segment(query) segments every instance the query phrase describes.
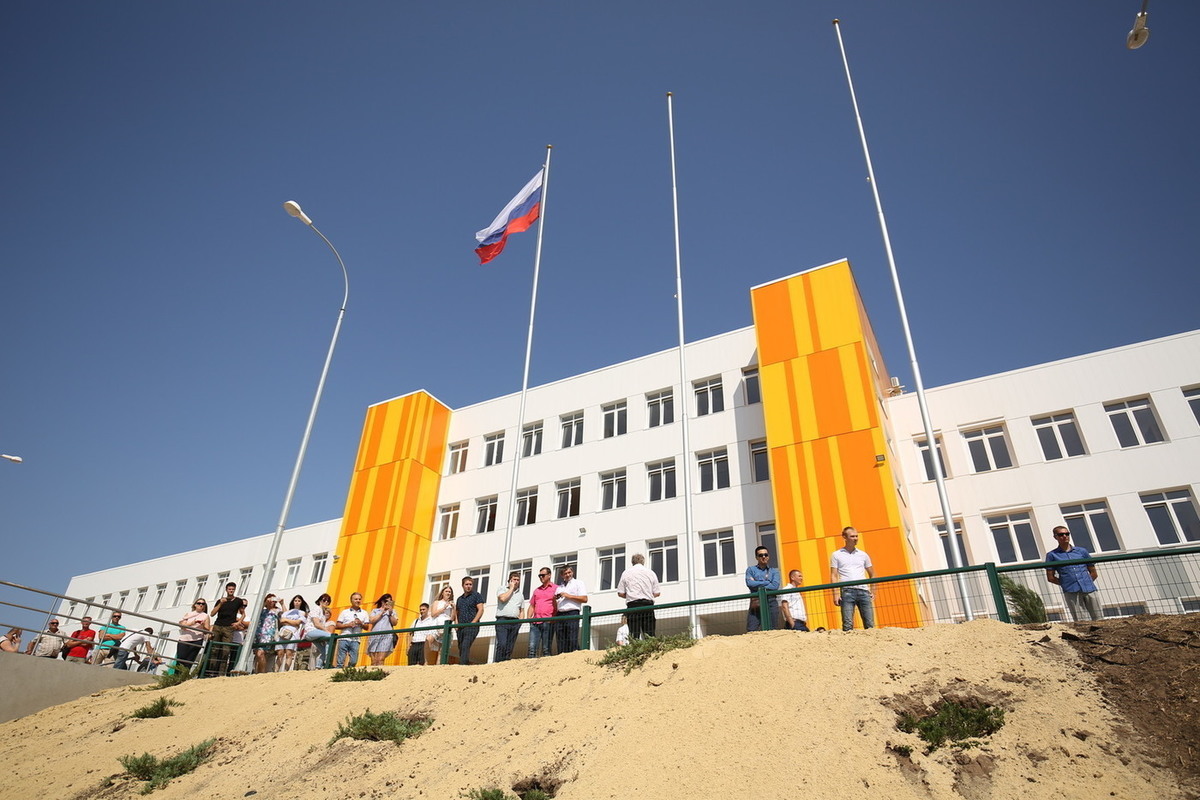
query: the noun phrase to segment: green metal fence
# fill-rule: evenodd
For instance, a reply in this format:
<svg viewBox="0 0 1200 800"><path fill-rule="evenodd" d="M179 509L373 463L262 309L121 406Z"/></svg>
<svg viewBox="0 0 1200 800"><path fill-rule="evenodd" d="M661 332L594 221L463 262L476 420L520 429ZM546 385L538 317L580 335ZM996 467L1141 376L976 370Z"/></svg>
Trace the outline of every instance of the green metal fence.
<svg viewBox="0 0 1200 800"><path fill-rule="evenodd" d="M753 628L768 630L779 627L778 604L797 592L804 598L810 630L842 628L840 608L833 604L833 594L851 586L870 586L875 614L879 626L917 627L983 618L1014 621L1004 587L1007 578L1040 601L1048 621L1071 621L1060 588L1047 580L1047 569L1063 566L1063 561L999 566L992 563L863 580L733 595L631 609L595 611L586 605L578 615L519 621L512 659L528 658L531 625L541 625L540 634L550 634L556 643L548 651L559 652L558 633L567 626L577 626L579 649L605 648L614 644L622 615L639 612L653 614L655 636L693 632L693 614L698 635L736 635ZM1148 552L1100 556L1070 562L1095 565L1100 603L1106 618L1143 613L1177 614L1200 611L1200 546ZM445 623L440 627L441 647L435 663L447 664L457 657L460 631L479 631L469 654L473 664L492 660L497 626L511 623L489 620L476 623ZM381 631L355 634L333 634L326 644L325 666L332 668L339 641L380 636ZM411 634L432 628L402 628L390 632L397 636L396 655L402 659ZM282 642L255 643L254 647L274 647ZM366 648L360 648L359 664L365 660Z"/></svg>

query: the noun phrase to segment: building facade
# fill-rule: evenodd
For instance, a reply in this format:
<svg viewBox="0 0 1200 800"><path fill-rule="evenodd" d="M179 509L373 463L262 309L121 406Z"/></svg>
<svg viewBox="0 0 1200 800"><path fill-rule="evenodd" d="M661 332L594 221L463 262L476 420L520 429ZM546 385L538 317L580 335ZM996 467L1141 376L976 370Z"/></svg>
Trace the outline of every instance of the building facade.
<svg viewBox="0 0 1200 800"><path fill-rule="evenodd" d="M754 325L687 345L683 383L676 348L529 389L523 421L516 393L455 410L420 390L369 407L342 519L287 531L277 566L277 593L314 596L327 588L340 606L352 591L394 594L405 625L442 588L470 576L488 599L487 620L510 570L521 572L526 596L539 567L574 565L596 611L621 608L615 584L633 554L642 553L662 581L662 603L745 593L744 573L759 543L771 549L777 567L803 570L808 585L827 582L829 558L845 525L857 526L881 576L945 567L949 548L914 396L894 389L847 264L844 260L750 289ZM1102 554L1200 542L1195 490L1200 482L1200 331L927 390L965 563L1042 561L1051 526L1066 523L1083 546ZM226 574L247 594L256 591L269 535L73 578L66 594L111 606L149 609L176 620L198 593L216 598ZM961 618L963 610L944 592L900 587L881 611L881 625L912 625ZM699 625L709 633L745 624L741 606L701 615ZM835 610L827 599L810 603L810 626L831 626ZM1182 595L1145 601L1151 605L1188 602ZM474 661L485 658L490 639L478 639ZM597 643L605 643L614 625L597 625ZM1060 600L1040 587L1052 612ZM685 485L690 486L691 526L685 509ZM1114 597L1113 614L1130 610Z"/></svg>

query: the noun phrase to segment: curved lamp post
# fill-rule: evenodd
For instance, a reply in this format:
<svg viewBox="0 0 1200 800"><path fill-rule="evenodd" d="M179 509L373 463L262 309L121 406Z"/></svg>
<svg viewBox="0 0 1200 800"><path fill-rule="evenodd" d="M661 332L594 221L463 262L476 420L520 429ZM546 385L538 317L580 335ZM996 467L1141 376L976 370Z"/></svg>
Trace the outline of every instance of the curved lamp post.
<svg viewBox="0 0 1200 800"><path fill-rule="evenodd" d="M282 205L288 214L300 220L318 235L334 254L343 273L344 283L344 294L327 354L310 411L281 512L266 561L266 570L253 604L248 606L246 617L250 622L238 659L236 670L249 673L252 660L252 647L263 602L275 572L275 564L305 456L308 444L345 313L348 299L348 275L342 258L328 238L316 228L312 221L295 201L289 200Z"/></svg>
<svg viewBox="0 0 1200 800"><path fill-rule="evenodd" d="M23 458L19 456L15 455L7 454L0 454L0 459L1 459L16 463L23 463Z"/></svg>

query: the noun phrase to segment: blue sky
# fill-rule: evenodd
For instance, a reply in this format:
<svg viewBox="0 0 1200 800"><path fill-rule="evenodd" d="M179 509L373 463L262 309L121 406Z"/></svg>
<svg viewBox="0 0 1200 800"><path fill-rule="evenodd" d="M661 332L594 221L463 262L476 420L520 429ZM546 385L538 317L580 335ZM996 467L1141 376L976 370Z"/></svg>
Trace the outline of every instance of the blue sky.
<svg viewBox="0 0 1200 800"><path fill-rule="evenodd" d="M3 186L0 196L0 377L0 451L24 456L25 464L0 463L0 527L6 547L0 578L62 591L71 575L273 530L340 299L340 272L322 243L280 207L297 199L344 255L351 277L350 305L290 523L295 526L340 516L366 406L421 387L456 407L519 389L535 236L519 235L492 265L476 266L473 237L540 166L546 144L554 144L532 379L537 384L673 346L676 332L665 91L674 91L688 339L697 339L750 324L749 286L847 256L851 261L893 374L912 384L831 18L841 19L927 385L936 385L1196 328L1198 180L1196 80L1200 75L1200 4L1164 0L1151 5L1149 45L1130 53L1123 40L1141 3L1131 0L981 3L659 2L8 3L0 18Z"/></svg>

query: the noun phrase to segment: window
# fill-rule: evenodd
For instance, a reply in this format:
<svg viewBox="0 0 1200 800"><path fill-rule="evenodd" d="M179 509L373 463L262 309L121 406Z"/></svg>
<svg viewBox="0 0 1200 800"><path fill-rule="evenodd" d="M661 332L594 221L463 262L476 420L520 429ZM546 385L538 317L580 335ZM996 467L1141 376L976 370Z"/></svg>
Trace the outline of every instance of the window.
<svg viewBox="0 0 1200 800"><path fill-rule="evenodd" d="M701 534L704 564L704 576L713 577L720 575L730 575L736 572L733 534L732 530L726 530Z"/></svg>
<svg viewBox="0 0 1200 800"><path fill-rule="evenodd" d="M183 601L184 593L187 583L187 579L182 580L178 580L175 585L175 592L171 607L176 607L182 605Z"/></svg>
<svg viewBox="0 0 1200 800"><path fill-rule="evenodd" d="M939 536L947 568L951 568L955 566L951 553L949 536L944 522L935 522L935 528ZM958 553L960 559L959 566L969 566L971 563L967 554L964 542L961 519L954 519L955 537Z"/></svg>
<svg viewBox="0 0 1200 800"><path fill-rule="evenodd" d="M1200 424L1200 387L1194 387L1183 390L1183 394L1190 407L1195 418L1198 424Z"/></svg>
<svg viewBox="0 0 1200 800"><path fill-rule="evenodd" d="M1148 613L1148 606L1144 603L1131 603L1127 604L1105 605L1103 609L1103 614L1104 618L1109 618L1122 617Z"/></svg>
<svg viewBox="0 0 1200 800"><path fill-rule="evenodd" d="M627 401L621 400L601 407L603 411L604 439L627 434Z"/></svg>
<svg viewBox="0 0 1200 800"><path fill-rule="evenodd" d="M561 447L565 449L574 446L582 444L583 438L583 412L580 411L569 414L560 416L562 435Z"/></svg>
<svg viewBox="0 0 1200 800"><path fill-rule="evenodd" d="M249 580L253 571L253 567L244 567L240 571L237 591L240 595L249 591ZM222 583L221 588L223 592L224 587Z"/></svg>
<svg viewBox="0 0 1200 800"><path fill-rule="evenodd" d="M76 602L71 602L68 608L68 610L65 616L70 619L74 619L77 606ZM1187 602L1185 599L1184 603L1185 611L1187 608ZM1199 608L1192 610L1200 610Z"/></svg>
<svg viewBox="0 0 1200 800"><path fill-rule="evenodd" d="M128 597L129 593L128 589L124 591L120 592L117 607L124 610Z"/></svg>
<svg viewBox="0 0 1200 800"><path fill-rule="evenodd" d="M975 472L980 473L1013 466L1002 425L996 425L965 432L962 434L967 443Z"/></svg>
<svg viewBox="0 0 1200 800"><path fill-rule="evenodd" d="M1032 419L1031 421L1041 445L1042 451L1046 460L1056 460L1066 457L1085 455L1086 451L1079 432L1073 412L1067 412Z"/></svg>
<svg viewBox="0 0 1200 800"><path fill-rule="evenodd" d="M539 421L525 425L522 434L522 457L528 457L542 453L543 433L543 421Z"/></svg>
<svg viewBox="0 0 1200 800"><path fill-rule="evenodd" d="M551 556L552 568L552 580L556 582L560 579L562 570L567 567L577 572L578 553L576 552L562 554Z"/></svg>
<svg viewBox="0 0 1200 800"><path fill-rule="evenodd" d="M503 462L504 435L503 431L484 436L484 443L485 453L484 466L491 466Z"/></svg>
<svg viewBox="0 0 1200 800"><path fill-rule="evenodd" d="M757 367L743 369L743 382L745 401L748 406L762 402L759 378L759 371Z"/></svg>
<svg viewBox="0 0 1200 800"><path fill-rule="evenodd" d="M167 583L156 585L156 594L152 609L156 610L160 608L166 592Z"/></svg>
<svg viewBox="0 0 1200 800"><path fill-rule="evenodd" d="M914 440L920 452L924 469L925 480L928 481L936 480L933 467L928 440L922 437ZM935 440L938 458L938 462L943 480L949 475L946 470L942 438L940 435L935 435Z"/></svg>
<svg viewBox="0 0 1200 800"><path fill-rule="evenodd" d="M660 462L651 463L647 465L647 473L649 481L649 501L654 501L676 497L675 467L674 459L668 459Z"/></svg>
<svg viewBox="0 0 1200 800"><path fill-rule="evenodd" d="M769 480L770 476L769 471L769 460L767 444L765 440L749 442L752 479L755 482L761 482Z"/></svg>
<svg viewBox="0 0 1200 800"><path fill-rule="evenodd" d="M439 511L438 541L444 541L456 538L460 514L460 504L450 504L452 505L442 506Z"/></svg>
<svg viewBox="0 0 1200 800"><path fill-rule="evenodd" d="M461 473L467 468L468 442L464 441L462 442L454 443L449 446L449 473L454 474Z"/></svg>
<svg viewBox="0 0 1200 800"><path fill-rule="evenodd" d="M1141 500L1160 544L1164 545L1177 544L1182 541L1193 542L1200 541L1200 517L1190 491L1186 489L1140 495Z"/></svg>
<svg viewBox="0 0 1200 800"><path fill-rule="evenodd" d="M1013 563L1019 561L1042 561L1042 554L1039 550L1032 522L1028 511L1003 515L989 516L985 519L992 533L998 557L1002 563Z"/></svg>
<svg viewBox="0 0 1200 800"><path fill-rule="evenodd" d="M649 566L662 583L679 581L679 568L678 545L676 538L661 539L647 542Z"/></svg>
<svg viewBox="0 0 1200 800"><path fill-rule="evenodd" d="M537 518L538 488L532 487L517 491L516 499L516 526L522 526L535 523Z"/></svg>
<svg viewBox="0 0 1200 800"><path fill-rule="evenodd" d="M516 572L520 574L522 596L526 599L530 597L532 574L532 560L524 560L517 562L511 562L509 566L509 572ZM506 573L504 587L502 591L507 591L507 575Z"/></svg>
<svg viewBox="0 0 1200 800"><path fill-rule="evenodd" d="M1164 441L1164 437L1148 398L1140 398L1127 401L1104 404L1104 409L1108 415L1121 447L1125 448Z"/></svg>
<svg viewBox="0 0 1200 800"><path fill-rule="evenodd" d="M600 474L601 494L602 499L601 506L602 510L610 510L616 508L622 508L626 506L626 470L622 469Z"/></svg>
<svg viewBox="0 0 1200 800"><path fill-rule="evenodd" d="M759 547L766 547L770 553L769 566L775 568L779 567L777 544L777 534L775 522L762 522L756 525L756 544L755 551Z"/></svg>
<svg viewBox="0 0 1200 800"><path fill-rule="evenodd" d="M1191 613L1200 611L1200 597L1193 597L1189 598L1179 598L1183 613ZM74 605L72 605L72 614L73 612Z"/></svg>
<svg viewBox="0 0 1200 800"><path fill-rule="evenodd" d="M477 510L477 516L476 533L478 534L495 531L498 499L496 495L491 497L481 498L476 500Z"/></svg>
<svg viewBox="0 0 1200 800"><path fill-rule="evenodd" d="M673 390L667 389L656 392L646 394L648 418L648 427L652 428L673 423Z"/></svg>
<svg viewBox="0 0 1200 800"><path fill-rule="evenodd" d="M205 592L208 579L208 576L201 576L196 579L196 587L195 598L201 598L205 597Z"/></svg>
<svg viewBox="0 0 1200 800"><path fill-rule="evenodd" d="M287 571L284 584L284 588L293 588L298 582L301 564L301 558L296 558L287 560Z"/></svg>
<svg viewBox="0 0 1200 800"><path fill-rule="evenodd" d="M697 416L702 416L723 411L724 407L722 384L720 376L693 383L697 406Z"/></svg>
<svg viewBox="0 0 1200 800"><path fill-rule="evenodd" d="M1062 506L1061 510L1064 520L1072 535L1072 541L1075 545L1083 547L1092 553L1116 551L1121 549L1106 502L1101 501Z"/></svg>
<svg viewBox="0 0 1200 800"><path fill-rule="evenodd" d="M148 591L148 587L142 587L137 590L137 595L133 611L136 612L140 610Z"/></svg>
<svg viewBox="0 0 1200 800"><path fill-rule="evenodd" d="M310 582L312 584L323 584L325 581L328 562L328 553L322 553L313 555L313 563Z"/></svg>
<svg viewBox="0 0 1200 800"><path fill-rule="evenodd" d="M225 585L229 582L230 574L229 572L222 572L217 575L216 597L219 598L224 595Z"/></svg>
<svg viewBox="0 0 1200 800"><path fill-rule="evenodd" d="M569 480L556 483L558 502L557 515L559 519L578 516L580 511L580 494L581 482L579 478Z"/></svg>
<svg viewBox="0 0 1200 800"><path fill-rule="evenodd" d="M729 468L727 451L724 447L713 451L697 453L700 478L700 491L705 492L723 488L728 488L730 484Z"/></svg>
<svg viewBox="0 0 1200 800"><path fill-rule="evenodd" d="M450 573L444 572L429 575L429 589L428 602L432 603L438 599L443 589L450 585Z"/></svg>
<svg viewBox="0 0 1200 800"><path fill-rule="evenodd" d="M599 591L606 591L614 589L626 565L626 551L624 545L598 549L600 582Z"/></svg>
<svg viewBox="0 0 1200 800"><path fill-rule="evenodd" d="M468 570L467 576L473 579L475 583L474 590L481 594L487 602L490 580L490 567L478 567L469 569ZM460 620L460 622L468 622L471 620Z"/></svg>

